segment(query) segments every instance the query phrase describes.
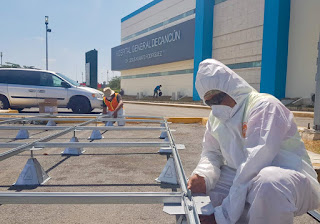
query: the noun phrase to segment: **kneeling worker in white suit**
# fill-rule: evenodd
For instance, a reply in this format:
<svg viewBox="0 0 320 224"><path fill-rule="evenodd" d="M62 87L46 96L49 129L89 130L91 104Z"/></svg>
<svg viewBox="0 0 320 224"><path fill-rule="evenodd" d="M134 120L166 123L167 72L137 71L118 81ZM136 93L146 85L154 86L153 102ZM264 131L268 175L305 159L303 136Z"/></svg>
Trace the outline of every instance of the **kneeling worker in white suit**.
<svg viewBox="0 0 320 224"><path fill-rule="evenodd" d="M116 118L124 116L125 113L123 107L123 103L122 98L120 94L114 92L110 87L107 87L103 89L104 96L103 99L103 114L107 114L114 118ZM118 121L118 126L123 126L125 125L125 121ZM110 126L114 123L109 121L106 126ZM107 110L108 108L108 112Z"/></svg>
<svg viewBox="0 0 320 224"><path fill-rule="evenodd" d="M320 203L320 186L317 180L317 175L313 168L296 126L293 115L280 101L271 95L259 93L255 90L243 79L222 63L213 59L208 59L200 63L196 81L196 87L199 95L207 105L211 106L212 110L209 116L203 141L203 147L200 161L188 181L188 188L194 193L205 193L209 195L214 208L214 215L200 217L202 223L232 224L237 223L264 224L288 224L293 223L293 218L319 207Z"/></svg>

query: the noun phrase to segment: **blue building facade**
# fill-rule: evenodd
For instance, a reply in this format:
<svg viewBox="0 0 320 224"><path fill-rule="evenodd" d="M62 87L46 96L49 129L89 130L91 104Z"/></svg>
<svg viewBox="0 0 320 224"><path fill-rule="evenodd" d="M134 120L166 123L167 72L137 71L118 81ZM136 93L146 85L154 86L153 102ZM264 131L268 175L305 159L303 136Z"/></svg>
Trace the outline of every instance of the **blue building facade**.
<svg viewBox="0 0 320 224"><path fill-rule="evenodd" d="M171 0L155 0L130 14L122 19L122 44L113 49L112 58L113 70L118 70L122 72L123 84L130 81L132 87L133 82L138 84L142 83L154 85L172 79L162 87L167 88L168 95L178 89L185 92L195 100L200 100L195 87L195 80L199 64L203 59L214 58L222 62L239 74L258 91L271 94L280 99L287 97L295 97L289 89L295 89L294 81L300 74L293 74L295 61L290 54L297 46L294 42L295 35L290 26L296 26L305 27L303 19L290 21L291 11L293 7L295 18L311 9L296 10L300 1L294 0L188 0L181 1ZM169 32L178 32L180 40L175 43L167 44ZM154 56L154 43L165 43L157 46L157 59L150 60L150 51ZM309 73L308 82L312 86L312 68ZM290 86L288 88L288 69L293 78L289 79ZM180 24L185 24L188 20L190 24L180 29ZM187 82L193 82L186 85L182 85L180 80ZM314 6L309 2L309 7ZM291 49L289 44L291 38ZM315 5L318 9L320 5ZM138 88L143 89L142 85ZM167 71L169 67L173 68ZM191 45L190 41L194 41Z"/></svg>

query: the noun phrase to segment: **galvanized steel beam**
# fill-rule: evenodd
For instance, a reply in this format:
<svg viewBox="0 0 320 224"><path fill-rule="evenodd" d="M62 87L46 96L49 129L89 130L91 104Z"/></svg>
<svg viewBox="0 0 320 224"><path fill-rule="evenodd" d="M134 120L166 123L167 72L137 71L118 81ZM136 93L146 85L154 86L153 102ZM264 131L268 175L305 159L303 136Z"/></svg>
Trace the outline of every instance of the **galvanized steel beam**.
<svg viewBox="0 0 320 224"><path fill-rule="evenodd" d="M121 193L117 192L13 192L15 193L7 192L0 192L0 204L152 204L175 203L181 203L181 193L169 192L170 193L154 192L125 192Z"/></svg>
<svg viewBox="0 0 320 224"><path fill-rule="evenodd" d="M180 188L182 189L183 195L183 199L185 206L184 208L188 223L200 223L200 221L199 217L197 213L196 205L192 197L191 192L187 187L187 179L185 174L183 168L179 155L178 151L175 144L172 134L169 128L168 127L167 123L165 123L165 128L166 126L169 141L173 150L172 149L172 154L174 159L175 165L176 170L179 181Z"/></svg>
<svg viewBox="0 0 320 224"><path fill-rule="evenodd" d="M139 131L143 131L147 130L154 131L152 130L161 131L167 130L163 127L136 127L116 126L83 126L79 127L69 126L25 126L18 125L20 126L0 126L0 130L19 130L23 129L32 130L65 130L65 129L70 127L74 127L75 130L98 130L127 131L133 131L131 130Z"/></svg>
<svg viewBox="0 0 320 224"><path fill-rule="evenodd" d="M90 147L95 148L118 147L168 147L171 145L167 142L104 142L106 143L100 142L67 142L63 143L57 142L31 142L33 143L28 143L28 147L43 148L62 148L66 147L79 148L86 148ZM27 144L19 143L0 143L0 148L21 147ZM3 154L0 154L0 162L1 160L1 155Z"/></svg>

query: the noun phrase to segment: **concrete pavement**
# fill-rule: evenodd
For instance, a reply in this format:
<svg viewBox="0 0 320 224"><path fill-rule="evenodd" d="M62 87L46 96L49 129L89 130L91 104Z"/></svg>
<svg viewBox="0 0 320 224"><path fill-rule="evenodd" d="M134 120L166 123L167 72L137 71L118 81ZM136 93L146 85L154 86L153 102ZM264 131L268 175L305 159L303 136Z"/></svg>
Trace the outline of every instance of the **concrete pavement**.
<svg viewBox="0 0 320 224"><path fill-rule="evenodd" d="M151 181L162 169L163 159L155 159L156 153L141 149L135 153L131 149L119 151L115 149L87 149L87 153L78 157L60 158L61 148L46 149L44 154L39 151L35 155L52 178L44 185L34 190L43 191L125 191L151 191L158 190L158 186ZM131 206L105 205L101 206L91 205L16 205L3 205L0 210L0 216L5 223L42 223L50 221L52 223L133 223L137 222L142 223L175 223L174 218L163 214L161 206ZM186 144L186 150L179 152L187 175L189 175L197 164L201 151L201 140L204 133L204 127L197 124L171 124L170 128L178 130L174 134L175 142ZM143 115L163 116L182 121L189 116L193 119L207 117L210 110L193 107L176 107L135 104L126 103L125 108L128 115ZM0 190L7 190L14 181L29 155L27 152L0 163L0 170L5 171L0 174ZM107 132L106 138L99 141L119 140L125 137L132 139L143 139L152 138L151 133L147 133L141 138L141 133L136 134L129 132L129 136L120 136L116 133ZM294 224L304 224L317 223L308 214L295 218ZM16 131L2 132L2 141L9 141L11 136L15 136ZM81 132L76 135L85 142L90 132ZM44 137L45 133L32 132L30 132L32 139ZM61 142L69 141L72 134L59 138ZM315 158L318 162L317 154L311 154L311 158ZM133 159L128 157L133 154ZM176 118L180 115L185 117ZM141 167L139 171L134 170ZM126 219L120 218L125 216Z"/></svg>

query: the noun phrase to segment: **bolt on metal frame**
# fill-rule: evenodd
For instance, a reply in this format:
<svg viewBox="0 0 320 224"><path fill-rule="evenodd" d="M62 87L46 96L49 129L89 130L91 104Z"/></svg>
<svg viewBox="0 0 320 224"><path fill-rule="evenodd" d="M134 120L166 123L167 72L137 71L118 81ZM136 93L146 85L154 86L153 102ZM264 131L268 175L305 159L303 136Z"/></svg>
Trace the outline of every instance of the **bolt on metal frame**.
<svg viewBox="0 0 320 224"><path fill-rule="evenodd" d="M181 190L181 192L164 193L156 192L132 192L128 193L110 192L107 193L103 192L40 192L18 192L12 193L4 192L0 192L0 204L154 204L158 203L163 204L181 204L184 208L184 214L179 214L179 220L177 217L177 223L200 223L196 203L191 193L187 188L187 181L173 136L166 120L162 117L134 116L125 116L121 118L109 118L105 115L98 115L91 119L92 115L86 117L88 118L62 118L55 115L35 115L31 117L5 119L0 124L5 124L26 121L46 121L50 120L59 121L86 121L75 126L58 126L52 127L44 126L40 127L22 126L13 127L7 126L0 126L0 130L15 130L19 129L46 130L62 130L58 132L32 142L24 143L0 143L0 148L15 148L0 154L0 161L4 160L32 148L36 148L40 150L43 148L54 147L148 147L172 147L172 156L174 160L175 168ZM139 130L158 130L166 132L168 137L168 141L162 142L123 142L101 143L91 142L87 143L71 142L67 143L53 142L47 142L75 130L108 130L112 131ZM102 127L84 126L94 122L117 121L124 121L164 124L164 127L157 128L151 127ZM124 119L126 118L145 118L143 119Z"/></svg>

